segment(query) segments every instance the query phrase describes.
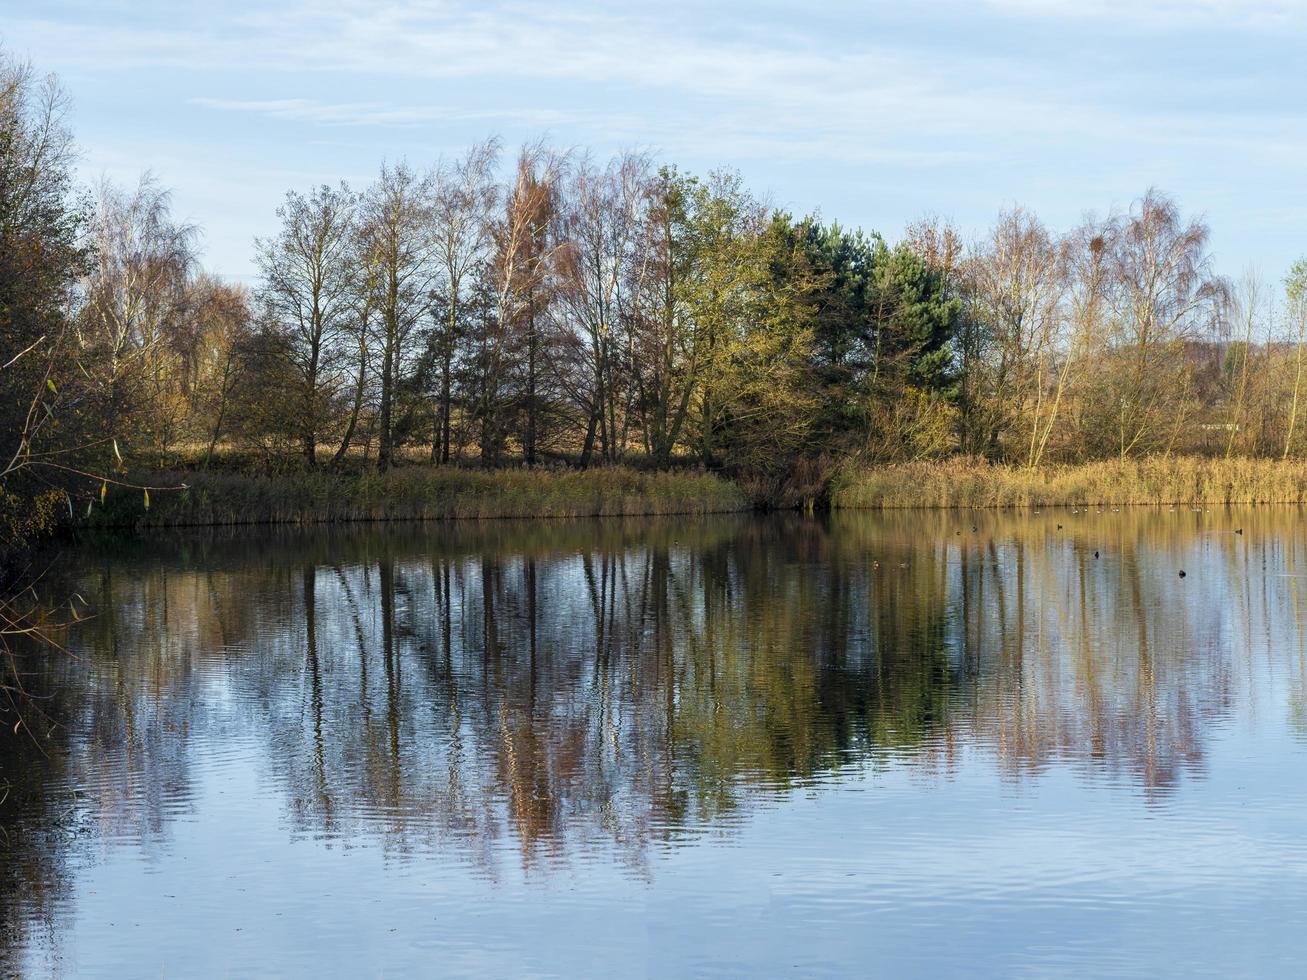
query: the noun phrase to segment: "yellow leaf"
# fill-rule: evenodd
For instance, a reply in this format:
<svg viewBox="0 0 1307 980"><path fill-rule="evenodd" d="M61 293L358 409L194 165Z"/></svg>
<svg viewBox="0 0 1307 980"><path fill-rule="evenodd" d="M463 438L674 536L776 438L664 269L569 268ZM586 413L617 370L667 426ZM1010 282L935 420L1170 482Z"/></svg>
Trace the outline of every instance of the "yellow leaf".
<svg viewBox="0 0 1307 980"><path fill-rule="evenodd" d="M144 507L148 512L150 505L150 499L148 489L144 489Z"/></svg>
<svg viewBox="0 0 1307 980"><path fill-rule="evenodd" d="M107 492L107 481L102 481L102 485L100 495L100 501L102 505L104 504Z"/></svg>

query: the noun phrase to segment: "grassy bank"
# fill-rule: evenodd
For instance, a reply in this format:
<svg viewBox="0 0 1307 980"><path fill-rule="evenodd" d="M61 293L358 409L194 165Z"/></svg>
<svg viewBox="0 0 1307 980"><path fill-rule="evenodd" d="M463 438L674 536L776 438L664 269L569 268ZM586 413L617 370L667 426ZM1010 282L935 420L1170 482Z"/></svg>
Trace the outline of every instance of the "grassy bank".
<svg viewBox="0 0 1307 980"><path fill-rule="evenodd" d="M96 505L83 527L175 527L199 525L299 524L475 518L541 518L725 513L749 510L752 499L742 487L715 475L687 472L656 473L623 468L585 470L481 470L408 465L388 472L256 474L228 471L137 474L133 480L157 486L186 484L186 489L153 491L148 511L141 491L111 487L103 506ZM1307 503L1307 462L1244 459L1216 460L1193 457L1155 457L1028 470L964 459L843 469L834 477L829 498L834 509L986 508L1076 505Z"/></svg>
<svg viewBox="0 0 1307 980"><path fill-rule="evenodd" d="M989 464L971 459L844 469L834 481L830 498L835 509L879 509L929 507L975 508L1086 505L1302 503L1307 502L1307 462L1258 459L1214 459L1172 456L1026 469Z"/></svg>
<svg viewBox="0 0 1307 980"><path fill-rule="evenodd" d="M97 505L83 524L95 527L155 527L273 523L290 524L476 518L535 518L717 513L748 509L750 503L736 486L715 476L695 473L656 473L614 468L580 471L476 470L439 467L405 467L380 474L373 472L343 475L322 472L264 475L223 472L169 472L135 476L135 481L160 486L187 484L184 490L151 492L150 508L145 510L142 491L111 488L102 507Z"/></svg>

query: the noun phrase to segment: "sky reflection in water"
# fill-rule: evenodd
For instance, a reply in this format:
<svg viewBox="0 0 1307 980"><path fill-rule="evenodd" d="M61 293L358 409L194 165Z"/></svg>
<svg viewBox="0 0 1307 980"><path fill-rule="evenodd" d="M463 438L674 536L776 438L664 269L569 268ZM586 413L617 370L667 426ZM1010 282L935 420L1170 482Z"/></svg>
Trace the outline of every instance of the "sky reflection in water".
<svg viewBox="0 0 1307 980"><path fill-rule="evenodd" d="M83 544L60 558L46 589L76 588L96 612L61 638L76 656L27 660L28 682L57 726L38 755L23 738L1 740L0 973L82 976L469 975L560 976L1300 973L1307 967L1307 818L1301 805L1307 758L1307 536L1297 509L1199 513L1161 508L1112 513L839 515L825 522L789 518L459 524L300 532L199 533Z"/></svg>

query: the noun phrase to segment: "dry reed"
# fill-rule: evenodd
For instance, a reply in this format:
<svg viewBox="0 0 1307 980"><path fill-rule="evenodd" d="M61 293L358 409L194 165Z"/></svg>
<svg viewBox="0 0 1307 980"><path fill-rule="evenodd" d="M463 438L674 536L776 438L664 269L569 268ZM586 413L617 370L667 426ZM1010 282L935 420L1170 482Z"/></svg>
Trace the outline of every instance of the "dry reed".
<svg viewBox="0 0 1307 980"><path fill-rule="evenodd" d="M153 485L186 484L186 490L156 492L147 511L141 492L111 489L103 506L94 505L84 524L101 527L155 527L195 525L290 524L477 518L535 518L717 513L746 510L750 503L735 485L709 474L685 472L653 473L618 467L580 471L476 470L447 467L404 467L384 473L334 474L324 472L270 475L223 472L178 472L149 474Z"/></svg>
<svg viewBox="0 0 1307 980"><path fill-rule="evenodd" d="M967 459L849 468L837 474L832 486L832 507L840 509L1041 507L1063 505L1204 505L1307 502L1307 461L1239 458L1215 459L1187 456L1158 456L1032 469L998 465Z"/></svg>

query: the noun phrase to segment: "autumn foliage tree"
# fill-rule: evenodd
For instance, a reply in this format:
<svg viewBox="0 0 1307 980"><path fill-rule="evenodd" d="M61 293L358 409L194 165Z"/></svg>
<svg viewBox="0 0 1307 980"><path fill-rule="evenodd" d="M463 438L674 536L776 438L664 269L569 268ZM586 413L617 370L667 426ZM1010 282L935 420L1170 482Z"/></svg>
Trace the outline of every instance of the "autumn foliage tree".
<svg viewBox="0 0 1307 980"><path fill-rule="evenodd" d="M629 150L605 159L532 141L510 155L492 138L433 164L393 161L357 192L343 184L290 190L254 250L258 276L248 291L200 269L197 229L175 216L167 189L147 173L127 189L105 181L89 192L75 186L63 93L22 63L0 60L0 486L5 537L12 541L93 500L107 480L166 467L387 469L404 464L700 467L730 474L774 501L808 500L835 466L852 459L875 465L961 454L1024 467L1171 452L1292 457L1301 452L1306 322L1302 269L1290 275L1283 304L1254 276L1233 289L1213 269L1207 226L1152 189L1126 209L1058 231L1016 206L971 241L939 218L914 222L897 241L821 218L779 212L729 170L696 176Z"/></svg>

